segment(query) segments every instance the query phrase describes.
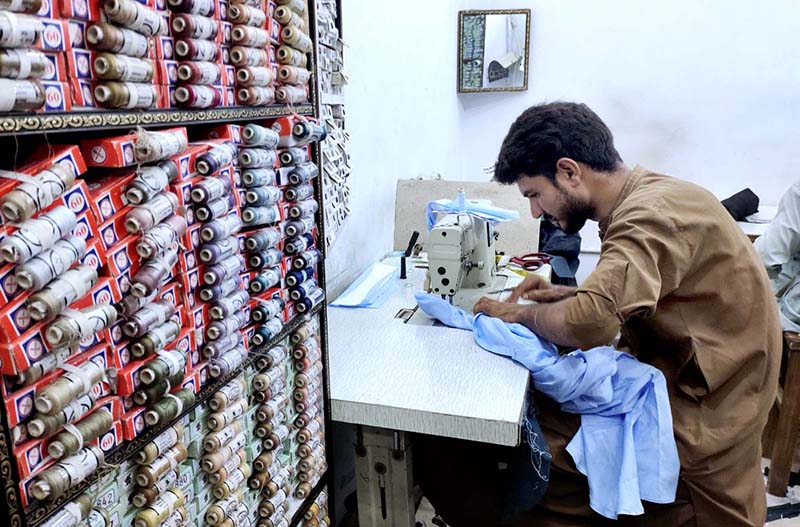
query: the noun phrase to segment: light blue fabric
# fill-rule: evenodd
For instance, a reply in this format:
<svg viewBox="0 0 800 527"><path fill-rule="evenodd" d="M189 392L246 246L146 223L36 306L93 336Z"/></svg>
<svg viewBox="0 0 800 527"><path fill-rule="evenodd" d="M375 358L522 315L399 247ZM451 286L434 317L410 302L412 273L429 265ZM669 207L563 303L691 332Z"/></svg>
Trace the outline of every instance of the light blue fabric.
<svg viewBox="0 0 800 527"><path fill-rule="evenodd" d="M520 324L509 324L483 314L472 316L433 295L418 293L415 298L424 312L450 326L473 331L476 342L484 349L516 361L530 370L535 388L560 403L562 410L581 415L581 427L567 447L579 471L587 476L590 489L590 506L599 514L615 520L619 514L640 515L644 512L641 500L657 503L674 503L680 467L673 431L671 413L664 376L657 368L637 361L634 357L606 346L560 356L555 346Z"/></svg>
<svg viewBox="0 0 800 527"><path fill-rule="evenodd" d="M510 221L519 217L518 211L499 208L488 204L467 200L462 204L466 207L466 212L485 220L496 223ZM427 204L427 228L429 232L435 224L438 213L441 212L456 213L465 211L460 210L459 200L449 200L444 199L440 200L432 201Z"/></svg>

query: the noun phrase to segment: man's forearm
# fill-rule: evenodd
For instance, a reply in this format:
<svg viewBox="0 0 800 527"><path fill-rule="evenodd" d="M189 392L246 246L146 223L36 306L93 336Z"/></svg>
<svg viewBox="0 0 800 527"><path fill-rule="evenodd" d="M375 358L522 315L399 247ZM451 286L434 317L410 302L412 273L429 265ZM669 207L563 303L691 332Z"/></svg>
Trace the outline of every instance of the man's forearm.
<svg viewBox="0 0 800 527"><path fill-rule="evenodd" d="M578 346L577 340L567 328L565 321L566 302L560 301L553 303L524 305L519 308L516 322L525 326L544 338L558 345L565 346Z"/></svg>

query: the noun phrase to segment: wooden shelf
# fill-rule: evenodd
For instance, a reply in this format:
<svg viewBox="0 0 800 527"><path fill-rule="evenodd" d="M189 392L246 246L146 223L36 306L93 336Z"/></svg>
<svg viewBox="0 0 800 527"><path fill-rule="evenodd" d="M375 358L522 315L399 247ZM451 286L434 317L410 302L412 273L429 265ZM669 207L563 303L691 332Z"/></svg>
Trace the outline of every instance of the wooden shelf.
<svg viewBox="0 0 800 527"><path fill-rule="evenodd" d="M66 113L8 114L0 117L0 134L32 134L46 132L60 132L128 128L140 126L145 127L173 126L222 122L231 122L291 115L293 111L283 104L260 107L230 107L198 110L182 109L120 111L113 110L90 112L75 111ZM312 116L314 110L311 104L305 103L294 108L297 114Z"/></svg>
<svg viewBox="0 0 800 527"><path fill-rule="evenodd" d="M246 359L240 366L226 376L213 380L204 386L198 393L194 404L185 408L181 414L171 421L161 426L152 427L145 430L134 440L125 442L117 448L106 454L106 459L104 464L98 471L81 483L70 489L69 493L53 501L32 503L24 512L28 526L32 527L41 523L50 515L81 494L90 486L102 478L165 430L176 423L194 408L208 399L222 387L245 370L260 356L262 352L270 349L286 338L311 317L318 313L325 305L325 299L306 313L298 314L284 326L281 332L264 345L250 350ZM9 508L13 507L12 502L8 489L6 489ZM308 507L299 507L303 512ZM312 497L316 495L316 491L311 493ZM15 497L19 489L15 489Z"/></svg>

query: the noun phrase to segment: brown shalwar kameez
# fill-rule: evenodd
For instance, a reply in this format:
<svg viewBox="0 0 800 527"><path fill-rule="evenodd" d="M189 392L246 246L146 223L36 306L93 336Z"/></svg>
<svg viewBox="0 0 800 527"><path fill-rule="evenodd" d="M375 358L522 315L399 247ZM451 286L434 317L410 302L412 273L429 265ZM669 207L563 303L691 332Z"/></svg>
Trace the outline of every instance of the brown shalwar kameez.
<svg viewBox="0 0 800 527"><path fill-rule="evenodd" d="M776 393L780 356L780 327L766 272L751 244L717 199L701 187L639 168L632 170L610 216L600 224L602 244L598 266L567 302L566 322L584 350L609 343L621 331L620 347L662 370L667 382L682 473L675 503L667 505L646 504L644 516L620 518L619 522L610 522L590 510L587 479L578 472L565 448L579 426L580 416L562 413L554 402L538 396L539 421L553 454L550 484L542 502L534 510L516 516L509 526L643 525L648 527L690 525L704 526L763 526L765 517L765 490L760 468L760 437ZM465 443L459 451L420 437L420 462L443 470L426 470L419 482L439 513L455 527L492 525L497 510L491 492L503 454L476 444Z"/></svg>

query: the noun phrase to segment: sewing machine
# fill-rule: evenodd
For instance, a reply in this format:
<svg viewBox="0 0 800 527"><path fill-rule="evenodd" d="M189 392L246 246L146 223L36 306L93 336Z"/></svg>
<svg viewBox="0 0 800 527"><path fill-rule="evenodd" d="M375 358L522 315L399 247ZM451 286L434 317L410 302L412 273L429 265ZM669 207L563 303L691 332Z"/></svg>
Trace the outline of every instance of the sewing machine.
<svg viewBox="0 0 800 527"><path fill-rule="evenodd" d="M428 271L426 279L426 289L433 293L448 297L451 303L470 312L476 301L483 296L491 296L495 298L505 288L509 278L497 272L496 256L494 244L495 234L492 224L466 213L444 213L439 215L435 224L430 232L426 246L428 255Z"/></svg>

